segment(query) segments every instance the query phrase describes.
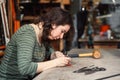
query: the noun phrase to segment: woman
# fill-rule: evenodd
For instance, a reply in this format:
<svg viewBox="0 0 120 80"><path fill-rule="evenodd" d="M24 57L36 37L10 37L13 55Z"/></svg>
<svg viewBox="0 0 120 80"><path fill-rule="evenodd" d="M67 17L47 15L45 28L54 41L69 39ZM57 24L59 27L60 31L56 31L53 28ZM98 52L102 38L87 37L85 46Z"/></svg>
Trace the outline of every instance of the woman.
<svg viewBox="0 0 120 80"><path fill-rule="evenodd" d="M52 40L61 39L66 35L65 37L68 38L69 35L73 34L73 32L70 32L74 30L72 22L72 19L69 13L69 12L58 7L57 8L53 8L48 12L42 16L37 19L36 20L35 22L31 24L27 24L23 26L12 36L10 41L7 45L3 59L0 66L0 80L29 80L30 77L31 79L37 74L50 68L56 67L65 66L70 63L71 59L71 58L64 56L64 54L63 53L58 51L54 51L50 45L50 43ZM48 61L45 61L49 59L52 59ZM70 39L69 37L68 41Z"/></svg>

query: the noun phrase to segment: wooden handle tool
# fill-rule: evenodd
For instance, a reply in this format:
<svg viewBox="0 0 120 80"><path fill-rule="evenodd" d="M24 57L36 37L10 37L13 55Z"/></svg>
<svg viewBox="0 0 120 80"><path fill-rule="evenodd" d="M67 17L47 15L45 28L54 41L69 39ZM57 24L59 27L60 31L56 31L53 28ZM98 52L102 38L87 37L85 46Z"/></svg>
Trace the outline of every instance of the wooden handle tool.
<svg viewBox="0 0 120 80"><path fill-rule="evenodd" d="M91 53L85 53L73 54L68 54L68 56L73 58L76 57L89 57L90 56L96 59L100 58L101 56L101 54L99 50L97 49L96 49Z"/></svg>

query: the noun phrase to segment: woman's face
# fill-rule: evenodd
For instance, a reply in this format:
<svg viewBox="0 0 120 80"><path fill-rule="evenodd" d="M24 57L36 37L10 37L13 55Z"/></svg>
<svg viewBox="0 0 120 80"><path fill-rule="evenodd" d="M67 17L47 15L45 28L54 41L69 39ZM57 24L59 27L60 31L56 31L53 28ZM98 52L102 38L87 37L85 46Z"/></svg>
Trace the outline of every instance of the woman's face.
<svg viewBox="0 0 120 80"><path fill-rule="evenodd" d="M57 26L56 25L52 25L52 29L53 28L51 31L49 36L47 37L51 40L62 39L65 33L69 31L70 27L69 25L63 25L65 26L61 25Z"/></svg>

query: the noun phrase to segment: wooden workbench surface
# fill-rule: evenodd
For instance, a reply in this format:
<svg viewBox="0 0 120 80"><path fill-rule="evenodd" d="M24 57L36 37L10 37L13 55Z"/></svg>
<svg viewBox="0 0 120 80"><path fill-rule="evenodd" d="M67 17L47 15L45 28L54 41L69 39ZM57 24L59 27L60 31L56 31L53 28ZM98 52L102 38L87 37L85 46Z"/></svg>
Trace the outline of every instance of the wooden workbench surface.
<svg viewBox="0 0 120 80"><path fill-rule="evenodd" d="M63 67L53 68L45 71L41 73L32 80L95 80L101 78L106 77L117 74L120 74L120 49L100 49L100 51L102 55L103 56L99 59L95 59L91 57L76 58L72 58L72 64L71 66ZM90 74L86 75L83 73L74 73L72 72L81 68L90 66L93 65L97 67L102 67L106 68L106 71L100 71ZM77 54L79 53L90 52L94 51L91 49L72 49L72 50L68 52L68 54L72 54L77 53ZM115 76L104 80L120 80L120 75L119 76Z"/></svg>

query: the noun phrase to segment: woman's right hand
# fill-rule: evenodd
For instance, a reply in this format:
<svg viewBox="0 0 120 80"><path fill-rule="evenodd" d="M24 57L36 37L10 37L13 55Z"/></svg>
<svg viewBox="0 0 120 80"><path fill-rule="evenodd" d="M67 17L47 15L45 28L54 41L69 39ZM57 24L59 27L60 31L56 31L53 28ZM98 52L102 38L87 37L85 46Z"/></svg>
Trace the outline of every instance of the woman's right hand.
<svg viewBox="0 0 120 80"><path fill-rule="evenodd" d="M43 62L39 62L38 64L37 73L41 72L50 68L57 67L67 66L70 65L71 59L70 57L62 56L61 57L55 58L55 59Z"/></svg>
<svg viewBox="0 0 120 80"><path fill-rule="evenodd" d="M70 64L71 60L71 58L69 57L62 56L64 57L59 57L55 59L54 60L56 64L56 66L60 66L58 67L62 66L66 66Z"/></svg>

